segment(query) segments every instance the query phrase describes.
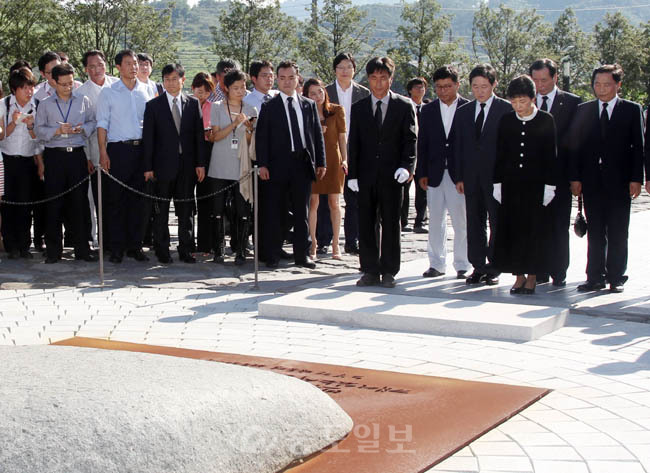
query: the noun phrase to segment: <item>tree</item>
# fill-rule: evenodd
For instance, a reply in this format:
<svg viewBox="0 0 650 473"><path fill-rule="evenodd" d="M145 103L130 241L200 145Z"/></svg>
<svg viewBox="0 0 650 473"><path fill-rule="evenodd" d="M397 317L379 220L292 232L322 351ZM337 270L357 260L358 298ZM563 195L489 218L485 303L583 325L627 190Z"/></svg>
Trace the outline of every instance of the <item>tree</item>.
<svg viewBox="0 0 650 473"><path fill-rule="evenodd" d="M81 57L86 50L97 49L103 51L107 59L107 68L114 74L114 57L121 49L128 48L149 53L156 63L165 63L176 59L177 53L176 44L180 35L171 29L171 12L173 4L156 11L146 0L69 0L65 7L66 15L64 35L65 39L63 44L76 68L82 72Z"/></svg>
<svg viewBox="0 0 650 473"><path fill-rule="evenodd" d="M279 0L231 0L227 9L221 12L219 16L219 25L211 28L213 42L212 51L221 57L228 57L238 60L247 72L251 61L264 59L276 62L286 58L294 48L297 24L294 19L281 12Z"/></svg>
<svg viewBox="0 0 650 473"><path fill-rule="evenodd" d="M374 21L364 22L366 13L353 6L350 0L325 0L322 8L316 13L314 4L310 5L311 18L305 27L300 43L300 54L308 63L313 73L325 82L332 82L335 76L332 66L333 58L343 52L348 52L358 58L364 51L366 59L362 62L358 61L358 67L365 63L369 57L373 55L381 43L375 43L373 47L368 44L372 38L375 25Z"/></svg>
<svg viewBox="0 0 650 473"><path fill-rule="evenodd" d="M586 92L590 90L590 77L597 60L591 36L582 31L578 24L575 14L571 8L567 8L556 21L547 40L547 45L553 57L557 62L560 68L560 76L564 69L564 65L568 63L569 73L569 78L573 91L581 91Z"/></svg>
<svg viewBox="0 0 650 473"><path fill-rule="evenodd" d="M548 52L545 40L551 29L543 22L543 18L533 10L529 9L518 12L502 4L496 9L489 8L486 4L482 4L474 16L472 32L472 45L476 58L486 55L492 66L496 69L499 82L499 91L504 92L509 82L518 74L527 72L529 65L537 58L547 56Z"/></svg>
<svg viewBox="0 0 650 473"><path fill-rule="evenodd" d="M632 25L622 13L618 12L614 14L606 14L603 20L594 26L594 36L598 61L602 64L619 63L623 68L625 76L621 93L626 97L635 100L642 100L646 92L642 71L642 65L647 59L647 51L639 47L647 40L644 39L642 30Z"/></svg>

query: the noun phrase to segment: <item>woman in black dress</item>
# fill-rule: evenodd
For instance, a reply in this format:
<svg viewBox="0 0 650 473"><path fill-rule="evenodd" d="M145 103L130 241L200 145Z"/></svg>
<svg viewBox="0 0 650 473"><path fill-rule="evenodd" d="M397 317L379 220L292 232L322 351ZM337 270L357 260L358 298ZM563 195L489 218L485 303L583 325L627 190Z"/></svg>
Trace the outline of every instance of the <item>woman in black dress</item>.
<svg viewBox="0 0 650 473"><path fill-rule="evenodd" d="M514 294L534 294L537 274L548 271L549 243L551 223L548 205L555 195L556 157L556 135L553 117L548 113L537 109L535 105L536 92L534 83L528 75L522 75L512 80L507 89L507 96L515 110L503 116L499 126L497 142L497 153L494 176L494 197L500 204L496 233L495 254L495 267L502 272L510 272L516 275L516 281L510 292Z"/></svg>

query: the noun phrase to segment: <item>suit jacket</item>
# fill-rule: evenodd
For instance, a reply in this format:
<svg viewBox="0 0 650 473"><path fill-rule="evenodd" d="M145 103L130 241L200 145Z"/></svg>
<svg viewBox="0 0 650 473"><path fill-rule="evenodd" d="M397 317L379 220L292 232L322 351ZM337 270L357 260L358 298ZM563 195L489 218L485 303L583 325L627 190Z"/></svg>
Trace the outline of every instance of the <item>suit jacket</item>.
<svg viewBox="0 0 650 473"><path fill-rule="evenodd" d="M419 119L417 154L416 181L423 177L428 177L428 186L436 188L440 185L446 166L453 182L457 182L455 170L453 146L455 133L455 122L453 121L448 135L446 135L441 114L440 100L436 99L422 107ZM458 95L456 112L463 105L469 101Z"/></svg>
<svg viewBox="0 0 650 473"><path fill-rule="evenodd" d="M374 119L371 95L352 104L350 124L348 161L349 165L349 179L358 179L361 186L363 182L374 182L378 177L389 180L394 180L394 173L399 168L407 169L411 174L414 170L416 151L417 134L416 113L412 100L389 91L389 102L380 131Z"/></svg>
<svg viewBox="0 0 650 473"><path fill-rule="evenodd" d="M370 91L365 87L353 81L352 82L352 104L370 95ZM330 102L341 105L340 104L336 85L336 81L326 86L326 90L329 96Z"/></svg>
<svg viewBox="0 0 650 473"><path fill-rule="evenodd" d="M477 141L475 131L475 122L476 100L466 103L456 111L454 122L455 131L454 144L454 158L455 176L457 180L463 182L466 190L472 191L480 185L484 188L492 188L494 170L496 158L497 131L502 116L512 110L510 102L495 96L484 122L481 134Z"/></svg>
<svg viewBox="0 0 650 473"><path fill-rule="evenodd" d="M204 167L207 158L203 144L203 123L200 113L198 100L183 93L179 94L181 110L181 119L180 134L177 132L166 93L148 101L145 108L143 126L143 139L144 167L145 171L153 171L156 179L163 180L174 180L181 170L195 175L195 167ZM179 157L179 142L182 148L182 153Z"/></svg>
<svg viewBox="0 0 650 473"><path fill-rule="evenodd" d="M298 165L295 158L291 156L292 147L289 122L281 94L277 94L274 98L261 106L264 113L260 113L256 130L256 153L258 166L268 168L271 180L288 179L291 167ZM326 167L324 140L316 104L311 100L301 95L297 95L302 112L305 141L305 148L308 155L308 170L313 180L316 180L315 168Z"/></svg>
<svg viewBox="0 0 650 473"><path fill-rule="evenodd" d="M550 112L555 121L557 137L556 141L557 145L558 169L559 174L558 177L565 181L568 171L568 165L570 153L571 139L571 134L570 132L573 120L578 106L583 100L578 96L558 89L551 108Z"/></svg>
<svg viewBox="0 0 650 473"><path fill-rule="evenodd" d="M578 106L572 129L572 144L569 165L569 177L571 181L581 181L586 192L600 188L600 183L609 190L627 191L630 182L643 182L643 119L641 106L637 103L619 98L615 105L608 124L606 139L601 135L599 101L595 100L583 103Z"/></svg>

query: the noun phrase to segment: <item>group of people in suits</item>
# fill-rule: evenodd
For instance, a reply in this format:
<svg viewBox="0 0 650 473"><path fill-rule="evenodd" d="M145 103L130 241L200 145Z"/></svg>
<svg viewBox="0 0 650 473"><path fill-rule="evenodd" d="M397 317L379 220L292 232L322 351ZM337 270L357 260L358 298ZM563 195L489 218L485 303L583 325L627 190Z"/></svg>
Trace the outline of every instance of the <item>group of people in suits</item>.
<svg viewBox="0 0 650 473"><path fill-rule="evenodd" d="M236 264L244 264L250 231L252 191L246 180L253 159L260 168L260 253L268 268L278 267L289 225L293 226L293 258L296 265L314 269L316 256L332 245L333 257L339 257L340 193L345 197L345 252L359 254L362 275L357 285L393 287L400 268L400 243L405 189L413 179L418 187L418 226L422 228L428 206L428 278L446 274L446 218L450 215L454 232L454 270L469 284L496 285L502 271L517 275L512 294L531 294L541 281L564 287L569 260L569 227L573 195L583 195L588 225L587 281L577 289L622 291L626 280L627 240L631 200L640 194L644 175L644 128L641 106L618 97L624 73L619 65L603 65L593 71L592 85L596 99L583 104L580 98L557 88L558 67L551 59L540 59L508 85L505 100L495 95L497 72L488 64L479 64L468 74L474 101L459 96L460 76L453 66L440 67L431 77L437 98L426 104L422 99L428 82L422 77L409 81L409 99L391 91L395 65L389 57L374 57L365 66L369 89L355 83L356 61L346 52L333 59L336 82L326 85L314 77L301 85L298 65L288 60L275 67L267 61L255 61L251 68L254 90L246 90L248 77L233 61L221 61L214 80L206 74L195 76L192 86L195 97L184 94L185 72L179 63L163 66L161 84L149 80L152 59L125 49L114 58L120 79L105 75L106 59L100 51L88 51L83 62L90 79L83 85L74 80L74 68L49 52L38 63L48 81L39 90L40 100L35 99L35 81L28 66L17 63L10 76L11 98L0 102L6 186L30 173L31 165L45 182L45 196L54 196L100 166L112 176L102 197L93 192L94 200L104 199L107 214L105 235L112 263L120 263L124 255L143 261L148 259L142 250L146 208L141 192L147 182L157 198L152 208L155 255L162 264L172 263L168 222L169 200L174 199L179 231L178 258L187 263L195 262L194 224L196 185L213 194L206 212L211 223L206 248L214 251L214 262L224 262L226 189L232 198L230 230ZM62 255L62 223L71 231L76 259L96 261L85 237L83 214L88 212L84 187L48 204L46 221L47 263L56 263ZM25 215L4 211L3 239L16 258L28 252L23 240L30 227Z"/></svg>

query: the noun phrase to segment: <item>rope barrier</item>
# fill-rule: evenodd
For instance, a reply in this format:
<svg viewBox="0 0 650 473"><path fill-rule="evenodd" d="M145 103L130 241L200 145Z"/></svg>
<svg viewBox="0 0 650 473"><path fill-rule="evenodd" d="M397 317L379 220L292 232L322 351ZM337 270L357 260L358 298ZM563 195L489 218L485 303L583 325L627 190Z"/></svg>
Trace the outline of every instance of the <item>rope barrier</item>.
<svg viewBox="0 0 650 473"><path fill-rule="evenodd" d="M35 201L22 202L8 201L3 198L0 202L2 204L21 206L30 206L44 204L53 201L62 197L66 195L82 185L83 183L87 182L96 171L95 169L94 171L77 183L68 189L54 196L39 200Z"/></svg>

